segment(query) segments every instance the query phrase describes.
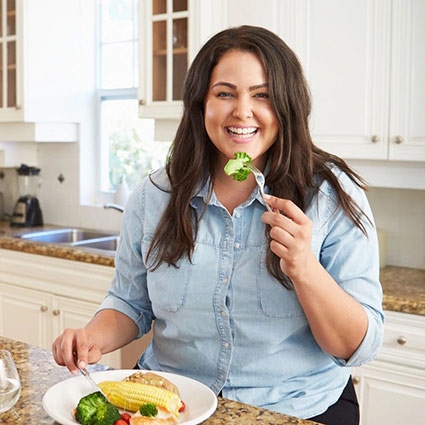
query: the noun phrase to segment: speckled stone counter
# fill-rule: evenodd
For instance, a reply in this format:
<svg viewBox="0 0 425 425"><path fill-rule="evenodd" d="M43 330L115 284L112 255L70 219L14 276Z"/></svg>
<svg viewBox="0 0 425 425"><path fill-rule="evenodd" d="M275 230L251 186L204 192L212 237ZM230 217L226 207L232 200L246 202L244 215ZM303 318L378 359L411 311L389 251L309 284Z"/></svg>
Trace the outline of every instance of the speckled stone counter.
<svg viewBox="0 0 425 425"><path fill-rule="evenodd" d="M383 306L385 310L403 312L412 314L425 315L425 269L418 269L388 266L381 270L381 281L384 293ZM44 243L40 243L9 237L14 233L44 229L57 228L60 226L51 226L47 225L41 228L22 229L16 228L11 228L7 222L0 222L0 249L7 249L77 261L114 267L114 256L106 252L100 253L86 248L86 249L69 246Z"/></svg>
<svg viewBox="0 0 425 425"><path fill-rule="evenodd" d="M385 310L401 312L420 315L425 315L425 269L417 269L388 266L381 270L381 282L383 289L384 297L383 302L383 306Z"/></svg>
<svg viewBox="0 0 425 425"><path fill-rule="evenodd" d="M17 366L21 381L22 389L20 398L12 409L0 415L0 424L5 425L53 425L57 423L46 414L42 406L42 398L46 391L53 385L72 376L64 367L57 366L53 359L51 351L5 338L0 336L0 348L11 352ZM295 418L226 399L219 398L216 412L202 424L209 425L297 425L313 425L318 423ZM90 372L107 369L103 366L98 365L88 367Z"/></svg>

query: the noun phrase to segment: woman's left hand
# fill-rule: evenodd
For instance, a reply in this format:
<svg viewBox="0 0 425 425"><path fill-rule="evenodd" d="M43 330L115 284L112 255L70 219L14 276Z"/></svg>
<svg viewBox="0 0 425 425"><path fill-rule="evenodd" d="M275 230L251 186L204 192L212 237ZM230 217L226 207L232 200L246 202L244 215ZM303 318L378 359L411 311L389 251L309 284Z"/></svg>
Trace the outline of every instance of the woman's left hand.
<svg viewBox="0 0 425 425"><path fill-rule="evenodd" d="M297 206L292 201L271 196L266 196L265 200L272 208L274 212L265 212L262 216L262 221L271 226L270 234L271 238L270 248L280 259L280 266L282 270L295 284L304 280L312 269L317 260L314 255L311 247L312 233L312 222L306 214Z"/></svg>

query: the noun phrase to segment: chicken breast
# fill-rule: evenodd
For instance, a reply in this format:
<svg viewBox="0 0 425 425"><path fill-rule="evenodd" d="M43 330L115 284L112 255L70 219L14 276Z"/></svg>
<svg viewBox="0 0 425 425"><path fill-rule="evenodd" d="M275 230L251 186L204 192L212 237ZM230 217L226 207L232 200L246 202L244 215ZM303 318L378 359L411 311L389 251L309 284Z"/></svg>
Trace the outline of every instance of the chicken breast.
<svg viewBox="0 0 425 425"><path fill-rule="evenodd" d="M129 376L124 379L124 381L136 382L140 383L154 386L165 389L172 392L176 394L180 397L179 391L177 387L171 382L165 378L152 372L138 371Z"/></svg>

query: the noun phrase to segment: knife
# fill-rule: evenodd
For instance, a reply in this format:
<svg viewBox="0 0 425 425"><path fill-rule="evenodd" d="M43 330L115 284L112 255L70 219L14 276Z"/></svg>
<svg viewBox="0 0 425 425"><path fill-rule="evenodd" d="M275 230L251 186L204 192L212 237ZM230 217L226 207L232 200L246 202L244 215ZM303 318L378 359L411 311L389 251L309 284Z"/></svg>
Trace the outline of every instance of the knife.
<svg viewBox="0 0 425 425"><path fill-rule="evenodd" d="M109 401L105 394L104 393L99 387L93 379L90 374L87 370L86 368L81 368L79 365L76 352L74 352L74 360L77 367L81 373L91 384L96 390L97 391L101 392L102 395Z"/></svg>

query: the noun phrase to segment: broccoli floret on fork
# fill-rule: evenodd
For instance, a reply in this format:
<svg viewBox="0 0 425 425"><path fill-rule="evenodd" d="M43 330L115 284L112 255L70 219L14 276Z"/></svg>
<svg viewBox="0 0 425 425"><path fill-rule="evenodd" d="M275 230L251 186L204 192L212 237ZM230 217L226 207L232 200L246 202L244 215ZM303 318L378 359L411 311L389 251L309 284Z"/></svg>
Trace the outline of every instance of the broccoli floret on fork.
<svg viewBox="0 0 425 425"><path fill-rule="evenodd" d="M228 175L232 175L233 179L238 181L242 181L246 180L248 176L251 172L251 169L246 165L252 163L252 160L250 156L244 152L235 152L235 158L228 161L224 168L225 173Z"/></svg>

